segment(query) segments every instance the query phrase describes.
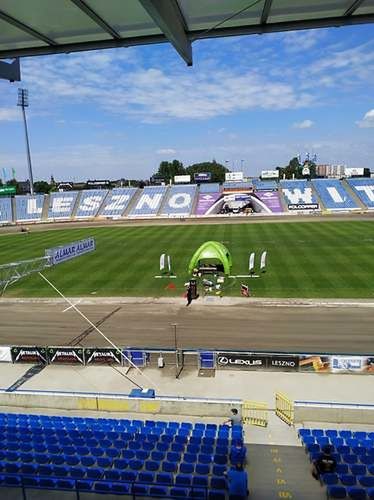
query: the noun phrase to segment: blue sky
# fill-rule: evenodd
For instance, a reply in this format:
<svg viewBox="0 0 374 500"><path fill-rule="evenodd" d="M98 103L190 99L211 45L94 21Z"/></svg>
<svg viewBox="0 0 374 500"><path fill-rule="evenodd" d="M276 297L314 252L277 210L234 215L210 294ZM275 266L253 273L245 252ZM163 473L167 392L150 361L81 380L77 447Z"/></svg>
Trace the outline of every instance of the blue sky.
<svg viewBox="0 0 374 500"><path fill-rule="evenodd" d="M187 164L213 159L228 164L231 170L238 170L242 164L247 175L258 175L262 169L270 169L286 164L293 155L309 153L317 155L320 163L337 163L374 168L374 37L372 25L199 41L193 43L194 67L187 67L170 45L151 46L24 59L22 63L23 86L29 88L30 106L28 113L32 156L35 179L48 178L52 173L56 179L119 178L147 178L156 170L160 161L176 158ZM27 178L25 147L20 111L15 105L18 85L0 80L0 170L15 168L19 179Z"/></svg>

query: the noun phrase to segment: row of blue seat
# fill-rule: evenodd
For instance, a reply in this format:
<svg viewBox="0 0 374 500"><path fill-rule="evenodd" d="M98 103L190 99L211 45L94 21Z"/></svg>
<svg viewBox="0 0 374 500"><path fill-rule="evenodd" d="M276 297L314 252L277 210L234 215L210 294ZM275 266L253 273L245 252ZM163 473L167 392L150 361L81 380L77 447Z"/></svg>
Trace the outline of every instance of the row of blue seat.
<svg viewBox="0 0 374 500"><path fill-rule="evenodd" d="M364 500L368 499L373 500L374 498L374 488L368 488L368 489L352 486L354 487L346 487L338 485L327 486L327 494L328 498L337 499L342 499L349 498L355 500Z"/></svg>
<svg viewBox="0 0 374 500"><path fill-rule="evenodd" d="M178 485L208 487L219 489L226 489L226 479L223 475L217 476L211 476L204 474L196 474L180 473L176 474L166 471L159 472L149 471L126 471L114 469L106 470L102 468L91 468L50 465L40 465L37 467L30 467L30 464L24 464L18 467L14 464L0 464L0 474L13 474L23 476L28 476L62 478L78 479L105 480L148 483L159 483L171 485Z"/></svg>
<svg viewBox="0 0 374 500"><path fill-rule="evenodd" d="M65 457L61 455L56 455L49 462L41 461L10 462L0 461L0 472L30 474L32 473L39 474L43 471L48 470L50 475L53 471L57 471L59 476L65 476L73 474L78 474L73 477L84 477L88 468L99 469L104 474L110 474L114 471L121 475L124 471L136 475L139 471L139 464L131 464L127 461L122 459L116 459L110 464L106 458L83 457L79 460L75 460L70 457ZM197 464L185 462L181 462L176 469L176 473L189 474L207 475L223 476L227 470L226 466L218 464ZM151 460L144 463L144 471L156 472L160 471L167 472L172 472L163 469L159 462Z"/></svg>
<svg viewBox="0 0 374 500"><path fill-rule="evenodd" d="M373 465L373 460L372 462L371 456L366 455L358 456L360 455L350 454L341 455L338 453L331 453L331 457L335 459L337 463L344 463L349 465L358 464L366 465L369 467ZM312 461L317 460L320 456L322 452L310 452L310 460Z"/></svg>
<svg viewBox="0 0 374 500"><path fill-rule="evenodd" d="M195 498L211 500L225 500L226 496L222 489L218 490L213 489L209 490L206 487L185 485L181 486L165 484L145 484L134 482L123 482L84 480L65 479L49 477L40 477L9 475L0 475L0 487L23 487L35 489L41 489L65 491L77 490L83 492L91 492L108 494L150 496L152 497L171 498Z"/></svg>
<svg viewBox="0 0 374 500"><path fill-rule="evenodd" d="M322 482L327 485L334 485L339 483L345 486L354 486L358 484L363 487L374 487L374 476L369 476L364 473L364 475L345 474L331 473L326 473L321 476Z"/></svg>
<svg viewBox="0 0 374 500"><path fill-rule="evenodd" d="M63 450L66 454L71 454L86 455L90 454L98 456L106 454L112 457L119 457L121 454L126 453L125 458L132 458L138 453L141 455L155 451L170 453L187 453L216 455L228 455L230 449L226 446L218 446L172 443L132 442L126 443L122 447L120 442L115 442L113 446L105 441L100 441L97 446L90 446L88 442L85 447L85 442L67 443L58 442L56 443L31 441L24 443L13 441L2 441L0 444L0 450L7 451L33 452L40 453L58 453ZM318 445L308 445L309 447L318 447ZM319 451L313 449L309 451Z"/></svg>
<svg viewBox="0 0 374 500"><path fill-rule="evenodd" d="M367 448L363 446L352 447L345 445L337 446L329 445L330 452L339 454L344 455L356 455L359 457L366 456L368 461L364 463L370 463L370 459L374 460L374 448ZM322 452L325 447L324 445L314 444L307 444L305 447L306 451L310 453Z"/></svg>
<svg viewBox="0 0 374 500"><path fill-rule="evenodd" d="M330 438L326 436L321 437L307 436L303 436L301 439L304 444L314 444L325 445L330 444L336 447L338 446L345 445L353 447L358 446L362 446L368 448L374 448L374 440L370 439L346 438L339 437L335 438Z"/></svg>
<svg viewBox="0 0 374 500"><path fill-rule="evenodd" d="M308 436L321 437L326 436L330 438L334 438L339 437L346 438L369 439L374 440L374 432L358 431L354 431L345 429L341 430L333 429L315 429L301 428L298 432L300 437L304 436Z"/></svg>

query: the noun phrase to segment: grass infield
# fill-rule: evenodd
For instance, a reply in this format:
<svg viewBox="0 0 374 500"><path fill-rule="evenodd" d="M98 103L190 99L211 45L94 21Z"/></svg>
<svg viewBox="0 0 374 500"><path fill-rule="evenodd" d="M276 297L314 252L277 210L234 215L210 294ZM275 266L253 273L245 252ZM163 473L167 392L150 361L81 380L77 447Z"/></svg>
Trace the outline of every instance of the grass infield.
<svg viewBox="0 0 374 500"><path fill-rule="evenodd" d="M112 227L54 230L27 234L1 235L0 240L0 264L42 256L45 249L74 241L89 236L96 237L97 251L49 269L45 273L67 296L181 296L184 290L183 285L188 278L187 271L188 262L194 251L200 244L208 240L216 240L224 243L230 249L233 259L233 274L247 274L249 251L256 251L256 267L259 263L260 252L268 250L268 261L267 272L258 279L230 279L225 289L225 295L239 296L241 282L249 284L253 297L337 298L374 298L374 223L366 221L313 222L205 225L129 227ZM57 295L38 275L32 275L7 288L5 296L34 297L48 297ZM174 272L179 276L176 280L158 279L153 278L159 273L159 255L164 252L171 254ZM175 288L168 288L168 283L175 283Z"/></svg>

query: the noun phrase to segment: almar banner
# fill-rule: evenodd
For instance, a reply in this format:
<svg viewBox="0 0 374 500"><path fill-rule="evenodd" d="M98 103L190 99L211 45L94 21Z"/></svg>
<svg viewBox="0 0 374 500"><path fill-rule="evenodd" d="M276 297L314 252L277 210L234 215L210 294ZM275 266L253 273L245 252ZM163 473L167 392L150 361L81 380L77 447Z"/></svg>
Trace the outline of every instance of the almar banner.
<svg viewBox="0 0 374 500"><path fill-rule="evenodd" d="M49 257L51 261L51 265L56 265L79 256L95 250L96 248L95 239L91 237L81 240L65 245L46 250L45 255Z"/></svg>

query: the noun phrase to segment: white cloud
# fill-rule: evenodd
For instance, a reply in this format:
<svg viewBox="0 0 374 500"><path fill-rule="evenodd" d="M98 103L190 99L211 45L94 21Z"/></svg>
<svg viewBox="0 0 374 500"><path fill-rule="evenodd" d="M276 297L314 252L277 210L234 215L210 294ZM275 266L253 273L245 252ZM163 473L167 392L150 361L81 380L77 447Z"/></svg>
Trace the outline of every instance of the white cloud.
<svg viewBox="0 0 374 500"><path fill-rule="evenodd" d="M172 155L177 153L178 152L174 149L170 148L167 148L163 149L158 149L156 152L156 154L161 155Z"/></svg>
<svg viewBox="0 0 374 500"><path fill-rule="evenodd" d="M293 128L301 129L305 129L310 128L314 125L314 122L311 120L307 119L300 122L297 122L293 124Z"/></svg>
<svg viewBox="0 0 374 500"><path fill-rule="evenodd" d="M25 83L30 86L42 105L50 107L53 100L71 104L77 102L81 104L88 103L92 106L98 105L107 112L135 117L146 123L156 123L169 119L207 119L253 109L280 110L299 108L310 105L314 98L306 92L300 91L291 83L284 82L281 78L271 77L246 68L228 68L220 67L217 60L215 69L205 67L193 69L178 68L170 70L153 67L144 68L141 64L127 64L125 68L118 63L115 52L98 59L98 53L80 55L73 54L65 57L46 59L43 65L43 73L40 73L40 61L28 60L24 63L23 72Z"/></svg>
<svg viewBox="0 0 374 500"><path fill-rule="evenodd" d="M9 108L0 108L0 121L17 121L21 119L21 117L20 110L15 107L13 108L7 107Z"/></svg>
<svg viewBox="0 0 374 500"><path fill-rule="evenodd" d="M367 112L367 114L366 112L362 120L356 122L359 127L362 128L374 128L374 109L372 109Z"/></svg>
<svg viewBox="0 0 374 500"><path fill-rule="evenodd" d="M290 52L300 52L306 50L308 50L317 45L317 44L325 35L325 30L303 30L301 31L289 32L283 35L283 40L286 50Z"/></svg>

